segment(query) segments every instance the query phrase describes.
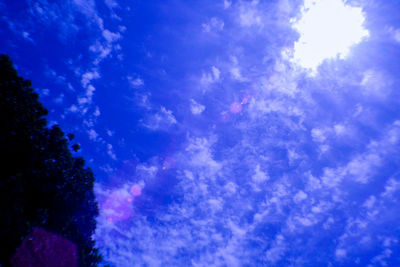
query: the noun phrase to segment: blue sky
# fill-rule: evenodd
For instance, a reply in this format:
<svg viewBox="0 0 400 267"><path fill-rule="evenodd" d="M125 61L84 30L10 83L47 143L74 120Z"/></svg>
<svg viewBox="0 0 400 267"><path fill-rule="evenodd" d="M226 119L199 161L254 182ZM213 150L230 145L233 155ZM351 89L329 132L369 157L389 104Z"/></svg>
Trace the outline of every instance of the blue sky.
<svg viewBox="0 0 400 267"><path fill-rule="evenodd" d="M311 0L236 1L232 0L194 1L119 1L115 0L11 1L0 0L0 52L10 55L20 75L32 81L46 107L50 110L49 124L60 124L64 131L75 133L83 149L75 155L84 157L96 176L95 189L100 209L95 239L107 264L116 266L400 266L400 175L400 94L399 90L400 52L400 1L357 0L353 1L321 0L316 3ZM302 26L313 9L316 20L309 40ZM325 16L323 6L318 10L318 3L335 5ZM349 41L341 51L337 41ZM327 47L334 53L325 57Z"/></svg>

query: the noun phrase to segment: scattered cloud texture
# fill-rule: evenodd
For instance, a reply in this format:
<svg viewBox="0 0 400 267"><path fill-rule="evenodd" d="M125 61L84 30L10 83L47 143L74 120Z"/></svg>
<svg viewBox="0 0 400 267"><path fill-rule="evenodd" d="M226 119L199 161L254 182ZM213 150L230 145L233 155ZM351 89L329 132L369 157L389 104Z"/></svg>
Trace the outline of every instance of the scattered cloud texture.
<svg viewBox="0 0 400 267"><path fill-rule="evenodd" d="M215 1L129 1L107 0L27 1L24 5L0 0L1 50L11 56L22 76L31 78L41 100L50 111L49 121L60 123L68 132L74 132L82 148L78 153L86 158L96 177L95 191L100 209L95 239L104 259L103 265L118 266L399 266L400 174L400 129L399 64L396 60L400 55L400 6L398 1L289 0Z"/></svg>

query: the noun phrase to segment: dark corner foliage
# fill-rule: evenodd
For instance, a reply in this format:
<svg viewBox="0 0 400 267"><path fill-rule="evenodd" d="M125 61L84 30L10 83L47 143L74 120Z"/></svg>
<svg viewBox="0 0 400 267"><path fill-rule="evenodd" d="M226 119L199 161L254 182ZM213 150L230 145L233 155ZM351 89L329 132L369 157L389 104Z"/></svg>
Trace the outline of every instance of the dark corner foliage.
<svg viewBox="0 0 400 267"><path fill-rule="evenodd" d="M58 125L48 128L45 116L49 113L38 100L38 95L31 87L31 82L18 76L8 56L0 55L0 135L1 170L0 187L0 238L2 245L0 252L0 265L9 266L9 261L21 243L32 231L36 226L64 237L75 243L78 248L79 266L95 266L100 262L101 257L92 239L92 235L96 226L95 218L98 214L98 208L93 191L94 179L92 171L85 166L85 161L81 158L72 156L70 149L77 150L80 146L69 144L74 135L68 135L68 140Z"/></svg>

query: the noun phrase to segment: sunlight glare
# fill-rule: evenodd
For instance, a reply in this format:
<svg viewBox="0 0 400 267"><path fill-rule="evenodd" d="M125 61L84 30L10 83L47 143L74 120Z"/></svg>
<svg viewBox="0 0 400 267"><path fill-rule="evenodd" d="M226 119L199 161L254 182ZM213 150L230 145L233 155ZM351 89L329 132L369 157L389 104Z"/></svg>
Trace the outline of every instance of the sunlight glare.
<svg viewBox="0 0 400 267"><path fill-rule="evenodd" d="M359 43L365 37L369 35L369 31L363 28L364 18L361 8L352 7L347 5L341 0L305 0L301 18L293 23L293 27L299 32L300 36L299 40L294 44L294 50L293 61L303 67L315 71L317 68L325 59L339 57L343 59L348 55L351 46Z"/></svg>

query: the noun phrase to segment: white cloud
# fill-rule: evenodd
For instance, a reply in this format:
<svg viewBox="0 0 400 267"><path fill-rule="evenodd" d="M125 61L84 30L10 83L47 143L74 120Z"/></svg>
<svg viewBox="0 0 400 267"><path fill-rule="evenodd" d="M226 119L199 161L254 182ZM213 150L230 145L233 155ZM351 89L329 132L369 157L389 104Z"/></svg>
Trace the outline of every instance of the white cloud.
<svg viewBox="0 0 400 267"><path fill-rule="evenodd" d="M217 67L213 66L212 65L212 70L213 76L215 81L219 80L220 76L220 71Z"/></svg>
<svg viewBox="0 0 400 267"><path fill-rule="evenodd" d="M222 31L224 27L224 23L221 19L214 17L213 18L212 17L208 23L203 23L202 26L203 32L207 33L214 32Z"/></svg>
<svg viewBox="0 0 400 267"><path fill-rule="evenodd" d="M58 104L62 104L64 99L64 95L62 92L55 100L54 98L54 102Z"/></svg>
<svg viewBox="0 0 400 267"><path fill-rule="evenodd" d="M104 26L103 25L103 20L98 14L95 5L95 1L93 0L73 0L78 10L92 20L92 22L96 24L99 28L99 29L103 30Z"/></svg>
<svg viewBox="0 0 400 267"><path fill-rule="evenodd" d="M286 0L280 0L278 5L279 11L286 15L289 14L290 14L294 7L293 8L294 3L292 1Z"/></svg>
<svg viewBox="0 0 400 267"><path fill-rule="evenodd" d="M100 74L96 71L98 70L91 70L93 71L89 71L83 74L81 78L81 82L82 86L86 88L92 80L100 78Z"/></svg>
<svg viewBox="0 0 400 267"><path fill-rule="evenodd" d="M114 135L114 132L110 130L107 130L106 132L109 137L110 135L110 137Z"/></svg>
<svg viewBox="0 0 400 267"><path fill-rule="evenodd" d="M241 72L239 68L240 67L234 67L230 69L230 72L233 78L237 80L242 80L243 78L241 74Z"/></svg>
<svg viewBox="0 0 400 267"><path fill-rule="evenodd" d="M347 205L344 196L352 192L338 187L340 182L352 175L346 166L352 159L337 169L326 169L324 175L331 177L334 186L331 187L309 173L295 172L291 177L284 175L274 177L274 181L268 181L271 185L260 188L264 200L254 200L254 196L248 187L253 183L252 176L266 164L279 168L279 161L272 156L263 163L261 157L251 158L251 151L266 145L257 141L253 145L244 142L224 152L218 151L219 155L215 153L219 141L215 136L207 137L189 137L184 151L180 151L177 156L177 176L178 182L176 190L182 194L182 200L166 207L167 211L155 215L162 225L149 223L145 215L137 214L134 218L134 223L125 228L115 225L108 231L105 222L100 222L96 231L96 238L105 252L107 258L116 263L127 262L134 259L141 264L156 264L158 258L165 265L180 265L179 257L187 257L191 259L191 264L201 266L213 264L239 266L254 262L248 261L249 257L254 257L253 251L246 247L246 241L251 240L264 250L263 259L270 265L277 265L293 251L288 240L301 239L305 234L308 240L319 240L319 231L313 231L320 224L327 232L335 225L340 225L342 218L332 218L330 211ZM385 130L380 140L374 141L362 155L381 150L391 144L395 144L398 127L395 123ZM400 190L400 186L393 182L388 182L379 198L369 205L360 205L360 211L366 209L375 209L377 204L381 205L383 199L393 199ZM157 182L160 167L150 164L139 165L136 170L137 175L147 181ZM339 238L335 236L338 240L337 249L330 253L330 257L342 261L346 261L351 241L350 237ZM246 160L256 162L255 171L251 170L242 177L237 178L234 171ZM271 241L271 236L258 238L260 233L254 229L263 229L278 225L280 230ZM361 221L350 225L343 231L356 232L363 229L368 230L369 225ZM184 250L190 243L191 251L199 251L198 257L191 258ZM301 191L295 185L299 181L303 181L307 184ZM239 219L247 216L254 216L250 223ZM362 242L356 245L368 244L368 237L363 239L355 237ZM294 144L290 144L295 149L299 149ZM361 213L360 217L369 217ZM221 224L221 217L225 223ZM232 157L223 156L228 154Z"/></svg>
<svg viewBox="0 0 400 267"><path fill-rule="evenodd" d="M41 95L44 96L49 96L50 92L50 90L46 88L41 90Z"/></svg>
<svg viewBox="0 0 400 267"><path fill-rule="evenodd" d="M314 247L303 247L298 258L292 254L297 249L290 247L292 241L317 243L321 240L319 227L336 240L346 221L348 214L340 213L349 207L360 206L360 212L371 209L362 216L367 217L383 202L383 197L377 193L376 200L364 206L356 200L367 191L367 184L374 179L378 185L380 169L397 145L398 136L395 131L391 134L385 129L381 129L382 137L365 141L363 134L354 134L357 149L336 153L335 142L351 143L348 132L357 131L356 118L341 110L339 115L332 109L323 121L318 121L314 115L326 111L307 84L325 87L324 81L313 81L303 77L293 66L281 59L272 58L276 64L261 70L248 58L248 48L239 46L239 51L226 51L237 56L224 65L224 59L218 58L204 62L218 62L218 68L211 63L196 79L195 84L215 86L200 98L190 99L195 94L187 93L189 108L193 115L209 116L215 109L226 108L234 101L238 102L249 94L248 102L241 104L244 111L233 120L222 123L213 117L212 124L206 131L193 131L179 124L179 128L187 131L182 147L173 155L176 165L173 180L174 185L169 187L169 177L164 169L162 155L136 166L134 178L152 185L163 184L163 190L150 188L144 192L143 201L141 207L131 206L134 216L124 225L115 224L111 226L100 220L96 232L96 239L106 259L115 265L128 265L133 261L139 265L198 266L229 266L256 265L253 259L261 259L264 264L279 265L281 260L294 266L312 265L311 259L301 258L313 252ZM173 131L178 123L175 113L165 107L154 108L149 93L140 93L137 103L146 107L143 125L152 130ZM263 13L264 3L240 1L231 7L231 1L224 1L225 7L234 12L242 7L241 31L250 31L258 37L255 26L267 25ZM326 251L327 261L339 258L345 261L352 250L339 240L336 249ZM179 201L157 207L157 201L163 198L164 188L172 198L179 194ZM322 91L316 92L334 104L343 94L339 89L335 93ZM398 191L395 183L387 183L387 198L395 198ZM322 156L315 156L316 145L333 147L330 151ZM287 5L276 7L271 3L271 13L281 8L286 12L291 12L287 1L276 1ZM136 88L144 84L142 78L132 75L131 85ZM209 32L213 31L211 19L203 29ZM279 38L267 29L262 34ZM248 249L249 241L256 249ZM243 33L236 29L240 39ZM340 107L346 108L346 100ZM316 144L308 144L311 138ZM246 83L237 83L246 78ZM368 243L367 236L363 242ZM368 105L362 104L366 110Z"/></svg>
<svg viewBox="0 0 400 267"><path fill-rule="evenodd" d="M297 193L296 194L293 199L296 203L299 203L304 200L308 198L307 197L308 195L303 191L301 190Z"/></svg>
<svg viewBox="0 0 400 267"><path fill-rule="evenodd" d="M254 119L269 113L273 114L273 113L285 115L298 117L302 116L301 111L295 106L291 104L286 101L278 99L272 99L274 100L266 99L261 97L259 98L253 97L250 101L248 110L250 115Z"/></svg>
<svg viewBox="0 0 400 267"><path fill-rule="evenodd" d="M119 32L115 33L110 31L106 29L102 31L102 36L106 39L108 43L112 43L115 42L121 38L121 34Z"/></svg>
<svg viewBox="0 0 400 267"><path fill-rule="evenodd" d="M252 176L252 180L256 183L261 183L266 181L269 180L269 177L265 172L261 171L260 166L261 165L257 165L255 170L255 174Z"/></svg>
<svg viewBox="0 0 400 267"><path fill-rule="evenodd" d="M25 39L33 43L34 43L34 40L30 37L30 33L29 33L25 31L22 33L22 34Z"/></svg>
<svg viewBox="0 0 400 267"><path fill-rule="evenodd" d="M355 177L355 181L362 183L368 183L370 180L370 176L374 168L380 165L381 163L381 159L379 155L372 153L353 159L351 162L350 161L346 167L346 172L352 175Z"/></svg>
<svg viewBox="0 0 400 267"><path fill-rule="evenodd" d="M208 205L209 203L212 212L215 213L221 211L223 207L223 203L222 199L218 198L219 199L212 199L208 200Z"/></svg>
<svg viewBox="0 0 400 267"><path fill-rule="evenodd" d="M372 69L369 69L363 73L363 77L361 82L360 84L363 90L363 93L369 96L382 97L386 95L389 91L390 86L392 83L391 79L381 71L376 70Z"/></svg>
<svg viewBox="0 0 400 267"><path fill-rule="evenodd" d="M75 105L71 105L69 109L68 108L69 111L74 113L79 111L78 107Z"/></svg>
<svg viewBox="0 0 400 267"><path fill-rule="evenodd" d="M139 77L135 78L134 78L130 76L127 77L130 83L133 87L139 87L144 85L144 81L140 78Z"/></svg>
<svg viewBox="0 0 400 267"><path fill-rule="evenodd" d="M400 29L399 29L395 30L395 31L393 35L394 40L399 43L400 43Z"/></svg>
<svg viewBox="0 0 400 267"><path fill-rule="evenodd" d="M240 63L237 57L235 56L231 56L230 59L231 61L228 67L229 72L232 79L233 78L235 80L245 82L243 81L247 81L247 79L243 76L242 69L240 66Z"/></svg>
<svg viewBox="0 0 400 267"><path fill-rule="evenodd" d="M343 180L345 178L358 183L365 184L369 183L373 177L378 171L383 162L383 158L389 153L391 153L393 145L398 143L400 139L400 129L396 122L395 122L387 128L379 139L375 141L371 141L368 145L366 151L355 156L342 166L335 168L325 168L322 178L324 185L331 187L337 187Z"/></svg>
<svg viewBox="0 0 400 267"><path fill-rule="evenodd" d="M216 173L222 168L221 164L214 160L212 156L211 145L210 141L204 138L196 138L191 140L186 150L189 154L190 163L192 167L196 167L205 168L211 176L206 178L213 178Z"/></svg>
<svg viewBox="0 0 400 267"><path fill-rule="evenodd" d="M111 144L107 144L107 153L110 157L111 158L114 160L118 159L117 158L116 155L113 150L113 146Z"/></svg>
<svg viewBox="0 0 400 267"><path fill-rule="evenodd" d="M232 182L228 182L224 187L224 188L229 195L235 194L237 190L238 186L236 184Z"/></svg>
<svg viewBox="0 0 400 267"><path fill-rule="evenodd" d="M345 258L347 254L347 251L345 249L339 248L337 250L336 248L335 254L336 258L340 260L341 259Z"/></svg>
<svg viewBox="0 0 400 267"><path fill-rule="evenodd" d="M88 131L89 139L93 141L96 141L98 137L98 133L93 129L89 129Z"/></svg>
<svg viewBox="0 0 400 267"><path fill-rule="evenodd" d="M100 116L101 113L99 107L96 107L95 112L94 110L93 115L97 117Z"/></svg>
<svg viewBox="0 0 400 267"><path fill-rule="evenodd" d="M96 53L97 55L96 59L93 62L94 65L98 65L101 61L109 55L111 54L112 50L112 49L111 45L107 44L103 44L98 41L97 40L94 44L89 47L89 50L92 52Z"/></svg>
<svg viewBox="0 0 400 267"><path fill-rule="evenodd" d="M205 106L200 104L195 101L196 100L191 99L190 103L191 101L190 107L192 114L197 115L201 114L205 109Z"/></svg>
<svg viewBox="0 0 400 267"><path fill-rule="evenodd" d="M334 130L336 134L336 135L340 136L346 133L346 129L344 125L340 124L336 124L335 126L334 124Z"/></svg>
<svg viewBox="0 0 400 267"><path fill-rule="evenodd" d="M398 43L400 43L400 30L399 28L389 27L387 28L387 32L392 40Z"/></svg>
<svg viewBox="0 0 400 267"><path fill-rule="evenodd" d="M280 234L278 235L277 235L271 247L266 253L266 257L267 261L273 264L274 264L281 259L286 249L284 236Z"/></svg>
<svg viewBox="0 0 400 267"><path fill-rule="evenodd" d="M245 27L255 26L259 26L262 25L261 17L258 12L256 8L248 5L243 5L240 10L239 18L240 22L241 25Z"/></svg>
<svg viewBox="0 0 400 267"><path fill-rule="evenodd" d="M159 167L158 167L154 165L138 164L136 167L136 173L137 177L145 181L149 181L153 180L156 176L158 171L159 171Z"/></svg>
<svg viewBox="0 0 400 267"><path fill-rule="evenodd" d="M368 209L372 209L374 206L376 202L376 198L375 196L371 196L364 202L363 207L364 207Z"/></svg>
<svg viewBox="0 0 400 267"><path fill-rule="evenodd" d="M108 8L112 9L118 7L118 3L116 1L112 0L105 0L105 4L106 4Z"/></svg>
<svg viewBox="0 0 400 267"><path fill-rule="evenodd" d="M177 121L173 114L171 110L167 110L163 105L160 109L160 111L150 116L144 121L143 125L147 128L153 130L166 130L172 126L173 125L177 124Z"/></svg>
<svg viewBox="0 0 400 267"><path fill-rule="evenodd" d="M82 110L88 107L84 106L86 104L90 104L92 103L92 99L95 89L91 84L89 84L86 89L86 92L84 96L78 98L78 103L80 106Z"/></svg>
<svg viewBox="0 0 400 267"><path fill-rule="evenodd" d="M230 0L226 0L222 1L224 2L224 8L226 9L230 7L231 7L232 3Z"/></svg>
<svg viewBox="0 0 400 267"><path fill-rule="evenodd" d="M382 193L382 197L384 197L388 198L392 197L395 192L400 191L400 181L397 180L393 178L392 178L388 180L385 187L385 191Z"/></svg>
<svg viewBox="0 0 400 267"><path fill-rule="evenodd" d="M217 67L213 66L211 68L211 72L203 72L201 79L201 83L204 85L208 85L216 82L219 81L220 77L220 71Z"/></svg>
<svg viewBox="0 0 400 267"><path fill-rule="evenodd" d="M315 142L323 143L326 139L326 135L325 137L324 132L322 129L313 128L315 129L312 129L311 133L312 137Z"/></svg>

